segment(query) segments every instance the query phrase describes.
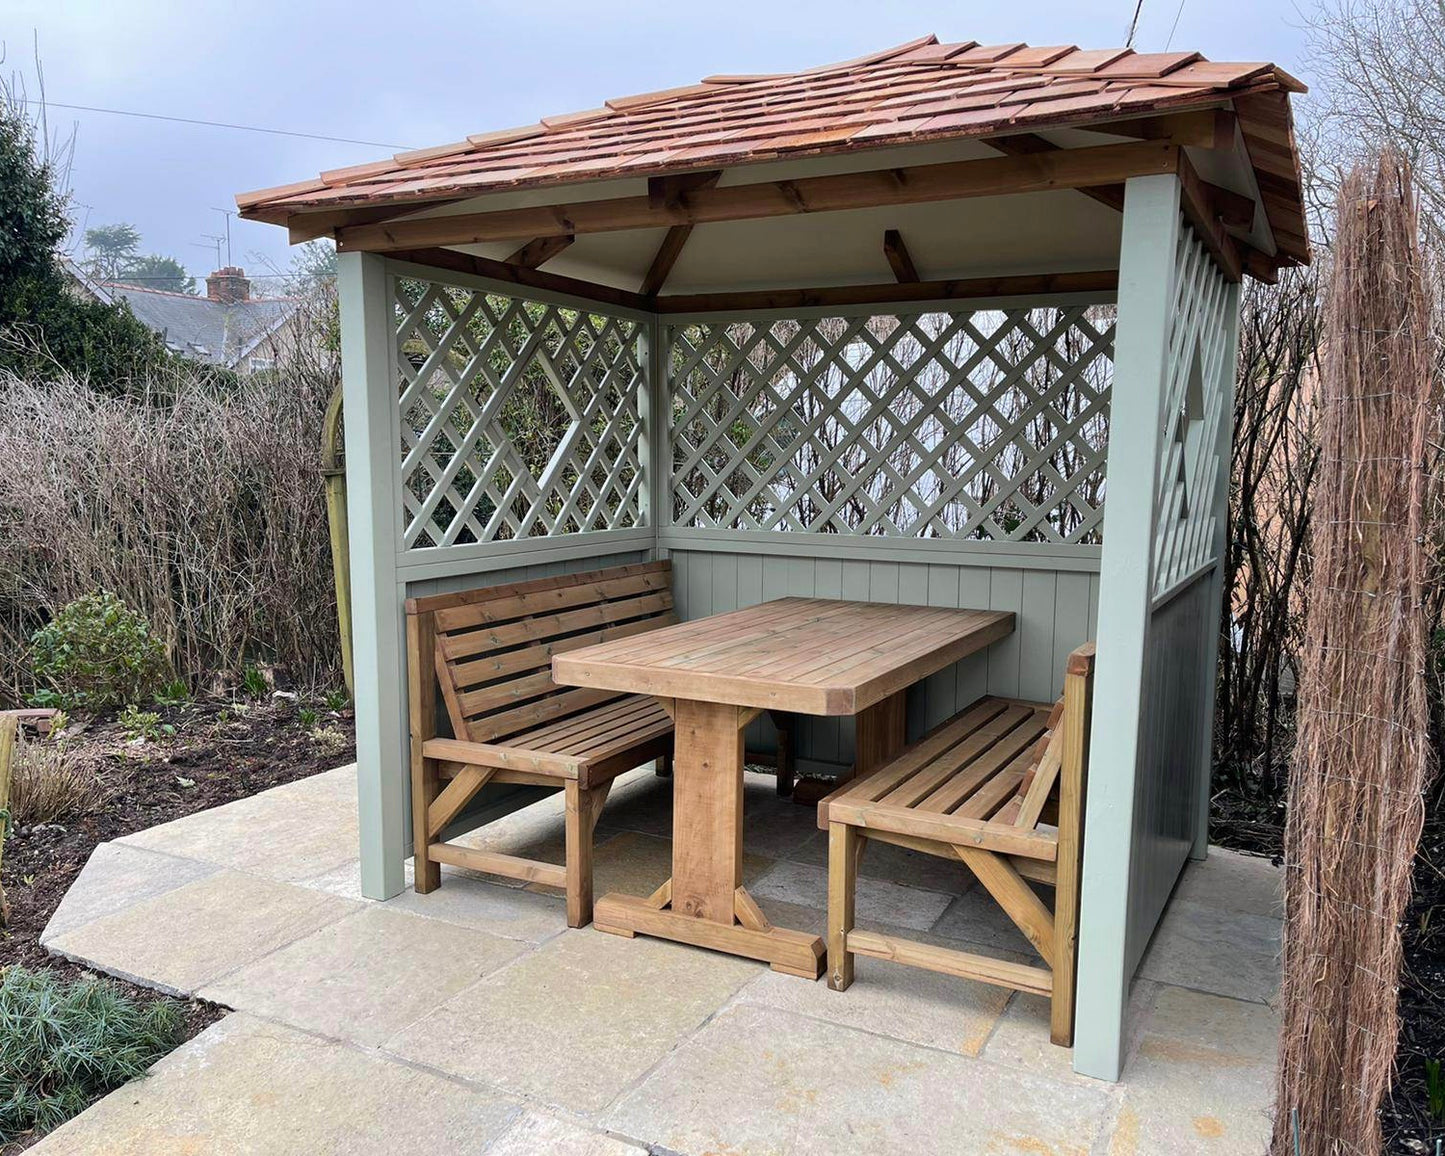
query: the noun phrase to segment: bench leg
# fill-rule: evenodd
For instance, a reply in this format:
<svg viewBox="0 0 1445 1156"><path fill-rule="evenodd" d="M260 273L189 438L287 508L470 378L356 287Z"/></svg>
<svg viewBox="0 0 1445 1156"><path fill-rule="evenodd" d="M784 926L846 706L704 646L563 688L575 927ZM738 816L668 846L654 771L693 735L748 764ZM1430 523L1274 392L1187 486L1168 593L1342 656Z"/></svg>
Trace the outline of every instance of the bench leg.
<svg viewBox="0 0 1445 1156"><path fill-rule="evenodd" d="M845 991L854 980L854 956L847 948L847 936L854 926L856 886L860 839L856 828L846 824L834 822L829 825L828 907L827 914L828 986L835 991Z"/></svg>
<svg viewBox="0 0 1445 1156"><path fill-rule="evenodd" d="M659 757L656 761L655 770L657 777L666 778L671 778L673 774L673 762L672 755L668 754Z"/></svg>
<svg viewBox="0 0 1445 1156"><path fill-rule="evenodd" d="M590 818L590 794L581 788L575 779L565 783L565 853L567 922L569 927L580 928L591 922L593 902L593 842Z"/></svg>
<svg viewBox="0 0 1445 1156"><path fill-rule="evenodd" d="M412 789L413 834L414 850L414 890L419 893L429 893L440 885L440 864L429 857L428 850L431 841L428 828L428 812L432 803L440 793L440 781L435 760L423 758L419 755L420 742L413 740Z"/></svg>

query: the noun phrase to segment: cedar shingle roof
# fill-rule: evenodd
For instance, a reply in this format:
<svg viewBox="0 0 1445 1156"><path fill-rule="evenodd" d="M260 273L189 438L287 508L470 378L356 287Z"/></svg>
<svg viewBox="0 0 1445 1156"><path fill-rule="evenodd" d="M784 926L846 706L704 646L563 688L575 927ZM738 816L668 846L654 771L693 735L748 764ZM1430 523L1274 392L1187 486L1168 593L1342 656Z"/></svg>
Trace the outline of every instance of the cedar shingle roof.
<svg viewBox="0 0 1445 1156"><path fill-rule="evenodd" d="M243 216L281 223L294 213L370 205L436 201L516 189L629 176L647 176L882 147L1087 125L1144 114L1234 104L1282 251L1307 259L1297 163L1287 96L1305 87L1271 63L1214 63L1193 52L1139 54L1127 49L1083 50L1070 46L942 44L930 36L858 59L783 75L710 76L698 84L614 99L595 109L546 118L534 125L479 134L452 144L405 152L386 160L324 172L317 179L237 196Z"/></svg>

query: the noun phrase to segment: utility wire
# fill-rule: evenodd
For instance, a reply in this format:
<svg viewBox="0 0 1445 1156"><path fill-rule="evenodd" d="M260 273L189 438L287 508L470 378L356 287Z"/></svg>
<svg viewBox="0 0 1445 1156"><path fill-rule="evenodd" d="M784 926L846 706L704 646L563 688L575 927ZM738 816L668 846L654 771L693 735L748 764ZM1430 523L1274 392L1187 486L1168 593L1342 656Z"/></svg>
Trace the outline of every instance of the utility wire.
<svg viewBox="0 0 1445 1156"><path fill-rule="evenodd" d="M1179 3L1169 35L1165 45L1164 51L1168 51L1178 26L1179 20L1185 4L1185 0L1179 0Z"/></svg>
<svg viewBox="0 0 1445 1156"><path fill-rule="evenodd" d="M330 142L350 144L395 150L406 150L409 146L346 138L339 138L318 134L240 124L108 108L61 103L47 100L44 105L53 108L133 117L138 118L236 130Z"/></svg>
<svg viewBox="0 0 1445 1156"><path fill-rule="evenodd" d="M1143 6L1145 0L1137 0L1132 19L1130 23L1125 42L1125 48L1132 48L1134 43Z"/></svg>

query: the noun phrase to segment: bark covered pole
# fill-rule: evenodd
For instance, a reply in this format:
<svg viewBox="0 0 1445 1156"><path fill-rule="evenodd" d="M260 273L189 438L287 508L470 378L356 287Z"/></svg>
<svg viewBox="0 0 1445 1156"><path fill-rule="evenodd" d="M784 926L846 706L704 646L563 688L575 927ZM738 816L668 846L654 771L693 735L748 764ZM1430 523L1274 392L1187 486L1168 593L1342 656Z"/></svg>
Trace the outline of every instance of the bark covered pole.
<svg viewBox="0 0 1445 1156"><path fill-rule="evenodd" d="M1286 904L1280 1057L1273 1154L1292 1156L1296 1122L1301 1156L1351 1156L1382 1151L1378 1107L1389 1085L1398 1032L1396 988L1402 957L1399 923L1408 904L1411 868L1424 820L1424 791L1432 770L1427 697L1427 585L1431 579L1431 443L1437 423L1428 300L1409 165L1387 151L1354 171L1341 188L1333 263L1326 286L1319 403L1320 461L1313 495L1312 560L1295 751L1286 832Z"/></svg>

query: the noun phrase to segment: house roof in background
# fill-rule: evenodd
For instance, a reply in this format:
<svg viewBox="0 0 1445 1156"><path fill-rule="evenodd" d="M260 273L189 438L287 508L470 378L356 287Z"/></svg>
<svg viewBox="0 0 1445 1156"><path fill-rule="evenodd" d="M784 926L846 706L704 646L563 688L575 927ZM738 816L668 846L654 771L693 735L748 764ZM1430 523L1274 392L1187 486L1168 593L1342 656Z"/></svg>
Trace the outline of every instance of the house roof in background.
<svg viewBox="0 0 1445 1156"><path fill-rule="evenodd" d="M653 176L749 163L1050 129L1077 128L1151 114L1233 105L1283 259L1308 260L1299 173L1288 95L1305 87L1274 64L1209 62L1196 52L1136 53L1127 49L1082 50L1072 46L944 44L929 36L855 60L779 75L711 76L694 85L609 100L596 109L546 118L534 125L473 135L465 140L324 173L315 179L237 196L244 217L285 224L297 214L388 204L425 204L504 191L632 176Z"/></svg>
<svg viewBox="0 0 1445 1156"><path fill-rule="evenodd" d="M261 340L278 329L296 312L300 304L294 297L258 298L228 303L204 296L151 289L106 281L95 286L109 301L125 301L138 320L162 336L171 351L192 359L232 368Z"/></svg>

